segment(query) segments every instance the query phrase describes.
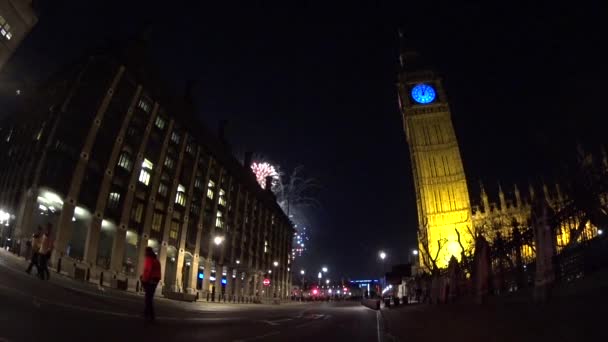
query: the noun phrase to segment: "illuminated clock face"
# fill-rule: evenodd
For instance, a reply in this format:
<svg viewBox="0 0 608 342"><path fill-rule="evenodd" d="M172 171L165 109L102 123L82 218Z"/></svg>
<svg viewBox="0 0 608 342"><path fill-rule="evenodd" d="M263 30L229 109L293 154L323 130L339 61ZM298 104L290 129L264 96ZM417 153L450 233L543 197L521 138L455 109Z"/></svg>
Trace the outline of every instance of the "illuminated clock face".
<svg viewBox="0 0 608 342"><path fill-rule="evenodd" d="M436 93L433 87L429 85L425 84L419 84L412 88L411 93L412 98L418 103L423 104L427 104L433 102L436 96Z"/></svg>

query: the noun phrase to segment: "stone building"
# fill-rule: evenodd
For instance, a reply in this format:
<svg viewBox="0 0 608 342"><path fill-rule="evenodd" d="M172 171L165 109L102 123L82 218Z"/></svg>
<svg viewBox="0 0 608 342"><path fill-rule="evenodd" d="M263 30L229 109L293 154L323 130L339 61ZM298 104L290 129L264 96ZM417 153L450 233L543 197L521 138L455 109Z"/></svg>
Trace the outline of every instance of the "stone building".
<svg viewBox="0 0 608 342"><path fill-rule="evenodd" d="M514 226L521 228L529 225L531 218L531 202L540 190L554 211L559 211L567 201L562 194L558 185L550 187L544 184L528 187L526 197L522 195L515 184L507 196L500 185L495 193L497 200L491 201L482 184L479 199L471 198L447 99L441 79L435 71L425 63L415 51L405 50L400 54L401 66L397 85L399 104L410 154L416 198L418 221L419 266L427 272L432 265L431 260L435 259L438 268L446 268L451 257L461 258L463 247L468 253L473 249L474 234L481 233L492 242L499 232L504 238L511 238ZM580 221L575 217L569 217L562 222L556 237L556 246L558 251L569 243L572 229L578 226ZM579 240L589 240L602 231L587 223ZM523 246L523 254L530 262L534 255L533 246ZM604 154L604 168L608 170L608 161Z"/></svg>
<svg viewBox="0 0 608 342"><path fill-rule="evenodd" d="M32 7L32 0L0 0L0 71L22 41L38 21L38 17Z"/></svg>
<svg viewBox="0 0 608 342"><path fill-rule="evenodd" d="M55 244L51 265L71 276L136 288L142 271L145 246L150 246L158 253L162 267L162 291L196 293L217 298L221 294L245 296L287 296L291 287L290 255L294 228L277 203L274 194L257 183L246 159L245 166L234 158L220 130L218 139L194 118L191 96L179 99L168 96L142 60L143 45L134 44L128 49L117 52L102 52L83 59L58 73L29 98L21 111L1 123L0 207L9 220L13 251L26 252L25 242L37 226L50 223L54 226ZM270 277L270 286L262 285L266 277Z"/></svg>
<svg viewBox="0 0 608 342"><path fill-rule="evenodd" d="M563 208L567 200L558 183L550 186L544 183L537 185L529 184L524 194L515 183L504 191L502 186L498 184L492 197L480 182L480 200L472 200L472 217L474 232L483 234L491 241L495 239L498 233L505 239L511 239L514 227L522 230L531 224L532 214L532 202L541 191L549 206L556 212ZM555 244L558 252L570 242L570 230L576 228L580 221L574 216L563 222L557 231ZM598 235L598 228L586 221L586 226L579 237L581 241L588 240ZM525 261L530 262L534 259L533 247L524 245L522 252Z"/></svg>
<svg viewBox="0 0 608 342"><path fill-rule="evenodd" d="M460 258L460 246L457 235L465 236L466 231L472 227L471 212L467 182L446 94L443 89L441 78L430 68L423 64L415 51L405 51L401 56L402 65L398 85L398 97L411 159L416 196L416 200L419 223L418 232L421 258L436 258L437 267L446 267L452 254ZM431 265L429 260L422 260L425 266ZM472 241L461 241L469 246Z"/></svg>

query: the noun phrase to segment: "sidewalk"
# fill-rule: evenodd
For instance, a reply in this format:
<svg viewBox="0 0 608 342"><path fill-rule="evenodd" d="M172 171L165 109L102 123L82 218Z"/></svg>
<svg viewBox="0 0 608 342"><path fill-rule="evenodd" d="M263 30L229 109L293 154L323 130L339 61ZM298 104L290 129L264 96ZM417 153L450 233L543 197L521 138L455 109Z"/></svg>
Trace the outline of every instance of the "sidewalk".
<svg viewBox="0 0 608 342"><path fill-rule="evenodd" d="M543 304L534 304L529 296L517 296L502 298L494 298L487 304L482 305L468 304L448 304L440 305L416 304L381 310L387 335L391 339L403 341L421 339L428 341L539 341L578 341L605 334L605 317L608 317L608 273L588 277L576 283L568 284L555 289L554 294L550 302Z"/></svg>
<svg viewBox="0 0 608 342"><path fill-rule="evenodd" d="M105 286L100 286L96 283L76 280L64 274L57 273L55 269L50 268L51 274L49 282L57 286L73 291L89 295L109 297L107 296L129 299L134 299L141 302L143 296L143 292L139 292L120 290ZM200 297L195 303L200 305L209 306L245 306L249 307L270 306L298 305L304 303L287 301L279 304L265 303L260 304L246 303L236 303L220 301L207 301ZM0 247L0 257L11 262L7 266L19 272L24 272L30 262L23 257L18 256ZM161 295L156 299L176 303L188 303L167 298Z"/></svg>

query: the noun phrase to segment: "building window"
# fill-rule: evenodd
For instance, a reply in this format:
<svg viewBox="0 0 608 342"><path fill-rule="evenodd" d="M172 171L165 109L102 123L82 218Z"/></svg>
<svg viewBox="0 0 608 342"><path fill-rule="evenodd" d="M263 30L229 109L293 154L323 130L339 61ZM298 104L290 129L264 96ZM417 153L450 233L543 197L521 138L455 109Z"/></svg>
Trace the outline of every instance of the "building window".
<svg viewBox="0 0 608 342"><path fill-rule="evenodd" d="M119 157L118 164L121 167L130 172L132 169L132 167L133 163L129 154L130 153L124 152L122 152Z"/></svg>
<svg viewBox="0 0 608 342"><path fill-rule="evenodd" d="M226 200L225 191L221 189L219 191L219 197L218 201L219 205L224 206L226 206Z"/></svg>
<svg viewBox="0 0 608 342"><path fill-rule="evenodd" d="M149 159L144 159L143 163L142 164L142 168L139 177L139 181L147 186L149 183L151 176L150 171L152 171L153 167L153 163L148 160Z"/></svg>
<svg viewBox="0 0 608 342"><path fill-rule="evenodd" d="M5 17L0 16L0 34L5 38L8 40L9 40L12 38L12 34L10 25L8 23L4 18Z"/></svg>
<svg viewBox="0 0 608 342"><path fill-rule="evenodd" d="M131 219L136 222L139 223L141 223L143 214L144 207L143 203L139 203L139 201L133 208L131 212Z"/></svg>
<svg viewBox="0 0 608 342"><path fill-rule="evenodd" d="M174 159L169 156L167 156L164 163L165 166L170 169L173 169L174 165Z"/></svg>
<svg viewBox="0 0 608 342"><path fill-rule="evenodd" d="M120 194L116 192L111 192L109 195L107 208L108 207L110 209L115 209L118 207L120 198Z"/></svg>
<svg viewBox="0 0 608 342"><path fill-rule="evenodd" d="M179 222L173 221L171 223L170 234L169 234L171 239L176 239L178 238L179 228Z"/></svg>
<svg viewBox="0 0 608 342"><path fill-rule="evenodd" d="M153 215L152 226L153 227L151 227L153 231L159 232L161 231L162 219L162 214L158 213L155 212Z"/></svg>
<svg viewBox="0 0 608 342"><path fill-rule="evenodd" d="M183 185L179 184L175 200L175 204L176 203L182 206L185 206L186 199L185 192L185 188Z"/></svg>
<svg viewBox="0 0 608 342"><path fill-rule="evenodd" d="M149 112L151 108L151 102L148 100L144 98L141 98L138 103L138 108L141 108L144 112L149 113Z"/></svg>
<svg viewBox="0 0 608 342"><path fill-rule="evenodd" d="M264 253L267 253L268 251L268 242L266 241L264 241Z"/></svg>
<svg viewBox="0 0 608 342"><path fill-rule="evenodd" d="M175 131L173 131L171 137L171 141L176 144L179 144L180 140L180 134Z"/></svg>
<svg viewBox="0 0 608 342"><path fill-rule="evenodd" d="M160 115L156 118L155 122L155 126L162 130L163 129L164 129L166 125L166 121Z"/></svg>
<svg viewBox="0 0 608 342"><path fill-rule="evenodd" d="M221 211L217 211L216 218L216 227L219 228L224 228L223 216Z"/></svg>
<svg viewBox="0 0 608 342"><path fill-rule="evenodd" d="M188 143L186 147L186 152L192 155L193 153L194 155L194 145L192 143Z"/></svg>
<svg viewBox="0 0 608 342"><path fill-rule="evenodd" d="M193 203L190 207L190 212L194 215L198 216L200 213L200 207L198 205L194 204Z"/></svg>
<svg viewBox="0 0 608 342"><path fill-rule="evenodd" d="M213 189L215 184L214 182L210 180L208 184L208 186L207 197L213 201L214 193Z"/></svg>
<svg viewBox="0 0 608 342"><path fill-rule="evenodd" d="M203 181L201 176L199 175L198 174L195 180L195 185L194 183L195 188L200 189L202 189L202 181Z"/></svg>
<svg viewBox="0 0 608 342"><path fill-rule="evenodd" d="M168 186L161 182L159 185L158 192L161 196L166 197L168 193Z"/></svg>

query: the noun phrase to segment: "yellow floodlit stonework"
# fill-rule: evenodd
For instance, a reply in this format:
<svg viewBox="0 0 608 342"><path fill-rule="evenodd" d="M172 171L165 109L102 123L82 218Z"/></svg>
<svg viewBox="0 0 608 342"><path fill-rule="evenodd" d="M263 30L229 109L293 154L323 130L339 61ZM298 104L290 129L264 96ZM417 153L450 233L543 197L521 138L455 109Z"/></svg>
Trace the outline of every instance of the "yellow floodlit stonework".
<svg viewBox="0 0 608 342"><path fill-rule="evenodd" d="M420 255L420 266L426 270L431 263L430 259L436 260L438 267L445 268L453 255L460 261L461 249L456 231L460 233L462 245L468 250L474 242L471 235L472 227L471 208L464 169L447 101L440 79L432 71L402 71L399 84L399 99L412 165L416 197L419 226L418 231ZM418 86L423 85L422 91Z"/></svg>

